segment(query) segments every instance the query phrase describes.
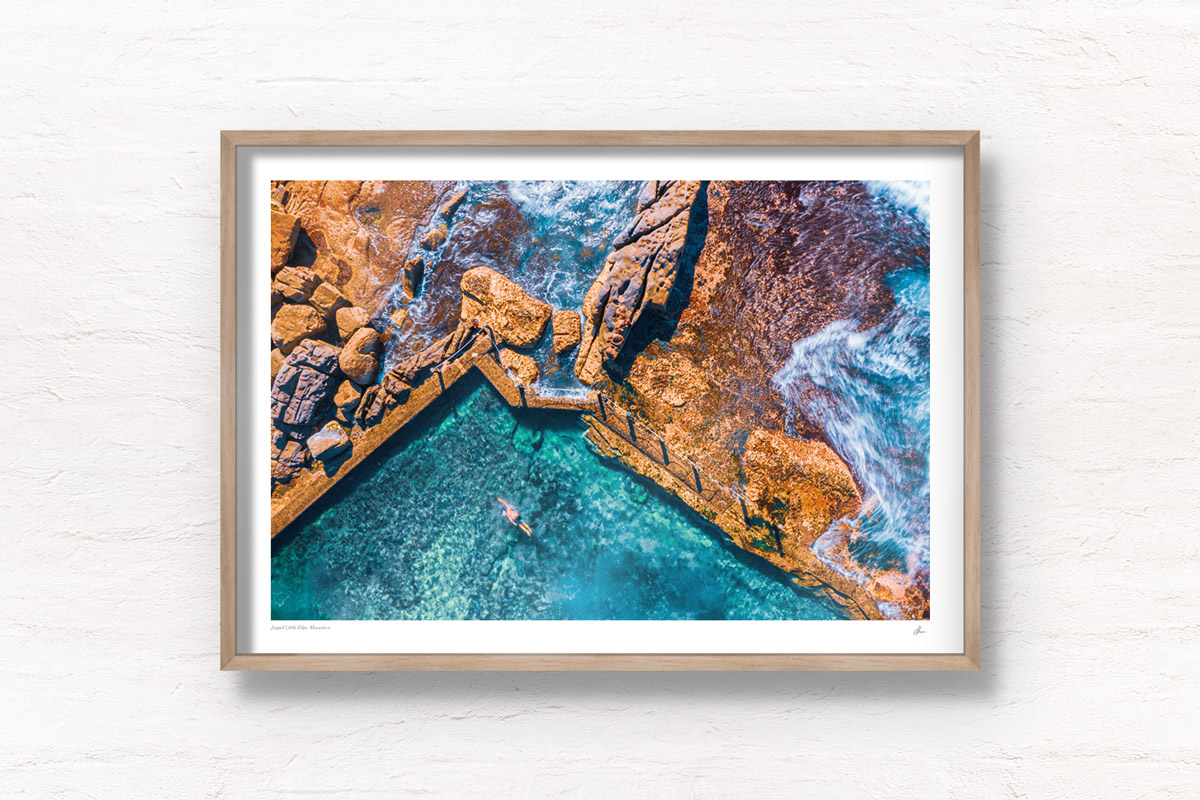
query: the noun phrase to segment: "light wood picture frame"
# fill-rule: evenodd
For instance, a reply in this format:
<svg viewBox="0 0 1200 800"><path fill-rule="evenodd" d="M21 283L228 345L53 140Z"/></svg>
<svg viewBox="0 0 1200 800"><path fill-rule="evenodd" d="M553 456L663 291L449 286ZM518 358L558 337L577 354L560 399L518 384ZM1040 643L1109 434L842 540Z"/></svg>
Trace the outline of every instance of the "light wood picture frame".
<svg viewBox="0 0 1200 800"><path fill-rule="evenodd" d="M221 404L220 666L221 670L978 670L980 662L980 560L979 537L980 485L979 230L980 226L979 131L221 131L221 289ZM443 153L484 151L497 160L513 151L535 159L539 153L611 151L634 153L714 152L797 153L949 153L955 160L961 205L961 229L952 232L962 251L953 255L955 269L961 269L961 305L951 309L962 328L943 335L961 355L961 379L952 395L961 405L961 444L947 482L962 488L952 507L962 513L951 533L958 556L933 568L955 574L954 611L956 647L951 651L747 652L743 651L633 652L504 652L482 649L478 652L290 652L258 649L247 644L247 626L267 624L250 610L249 587L270 579L270 569L259 568L251 574L245 555L249 543L273 535L255 523L251 510L266 500L251 498L246 467L248 382L249 306L266 306L266 298L247 293L247 243L251 225L246 160L262 153L309 154L325 151L370 156L392 151L419 152L423 149ZM933 615L904 629L916 639L937 621L937 606ZM392 173L371 175L355 174L342 177L391 179L409 177ZM864 619L845 624L868 627L900 624ZM621 178L677 177L669 168L665 176L621 174ZM255 202L270 189L254 183ZM275 174L271 180L305 176Z"/></svg>

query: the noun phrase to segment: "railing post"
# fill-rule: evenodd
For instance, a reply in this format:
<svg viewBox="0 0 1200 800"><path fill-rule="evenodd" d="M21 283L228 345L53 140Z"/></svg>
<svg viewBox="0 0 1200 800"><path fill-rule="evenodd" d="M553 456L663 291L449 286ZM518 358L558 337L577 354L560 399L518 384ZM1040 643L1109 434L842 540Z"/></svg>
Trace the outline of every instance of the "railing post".
<svg viewBox="0 0 1200 800"><path fill-rule="evenodd" d="M489 325L487 329L493 350L498 352L499 350L493 331Z"/></svg>
<svg viewBox="0 0 1200 800"><path fill-rule="evenodd" d="M604 403L604 398L603 394L598 392L597 397L599 405L599 409L602 420L605 421L607 420Z"/></svg>
<svg viewBox="0 0 1200 800"><path fill-rule="evenodd" d="M702 494L703 489L700 476L698 469L694 463L693 468L694 477L696 484L696 489L698 494Z"/></svg>
<svg viewBox="0 0 1200 800"><path fill-rule="evenodd" d="M634 425L634 421L633 416L631 411L627 411L627 420L629 428L631 440L636 444L636 433Z"/></svg>
<svg viewBox="0 0 1200 800"><path fill-rule="evenodd" d="M662 452L664 466L665 465L669 464L669 460L668 451L664 440L660 436L659 440Z"/></svg>
<svg viewBox="0 0 1200 800"><path fill-rule="evenodd" d="M748 511L744 497L739 493L738 497L741 507L743 514L744 522L748 528L750 523Z"/></svg>
<svg viewBox="0 0 1200 800"><path fill-rule="evenodd" d="M444 364L438 366L435 370L438 378L441 392L445 392L446 387L445 386L443 374L443 368Z"/></svg>
<svg viewBox="0 0 1200 800"><path fill-rule="evenodd" d="M521 405L523 408L527 408L525 388L519 385L517 387L519 392Z"/></svg>

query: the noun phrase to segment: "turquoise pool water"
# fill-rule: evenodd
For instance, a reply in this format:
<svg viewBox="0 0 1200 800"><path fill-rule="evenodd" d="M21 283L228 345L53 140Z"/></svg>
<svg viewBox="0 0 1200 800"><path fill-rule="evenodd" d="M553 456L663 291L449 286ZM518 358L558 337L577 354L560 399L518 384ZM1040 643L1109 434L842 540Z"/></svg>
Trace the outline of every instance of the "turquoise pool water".
<svg viewBox="0 0 1200 800"><path fill-rule="evenodd" d="M275 543L272 561L272 610L274 619L832 619L842 616L835 607L790 583L786 574L725 542L721 532L660 487L594 454L583 435L583 426L576 413L512 409L474 372L347 477ZM497 495L515 504L533 528L533 537L518 536L502 515Z"/></svg>

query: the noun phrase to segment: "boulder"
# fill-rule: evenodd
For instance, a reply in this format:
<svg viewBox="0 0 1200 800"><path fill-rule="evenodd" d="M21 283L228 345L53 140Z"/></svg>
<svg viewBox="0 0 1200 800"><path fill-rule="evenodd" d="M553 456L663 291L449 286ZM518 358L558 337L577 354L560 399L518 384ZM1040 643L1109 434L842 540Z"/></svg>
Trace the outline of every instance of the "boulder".
<svg viewBox="0 0 1200 800"><path fill-rule="evenodd" d="M412 388L412 386L406 381L392 372L387 372L381 381L382 391L389 396L388 403L390 407L407 401Z"/></svg>
<svg viewBox="0 0 1200 800"><path fill-rule="evenodd" d="M312 293L309 302L326 320L333 320L340 309L349 306L349 302L337 288L326 282L322 282Z"/></svg>
<svg viewBox="0 0 1200 800"><path fill-rule="evenodd" d="M272 289L273 296L277 295L285 301L298 304L307 302L313 292L321 282L319 276L309 268L293 266L283 268L276 274Z"/></svg>
<svg viewBox="0 0 1200 800"><path fill-rule="evenodd" d="M448 227L444 224L439 224L431 229L420 241L421 247L428 251L434 251L443 245L448 237Z"/></svg>
<svg viewBox="0 0 1200 800"><path fill-rule="evenodd" d="M464 273L460 286L463 293L461 319L465 321L478 320L479 324L492 328L497 338L514 347L532 347L540 340L552 315L552 308L547 304L528 295L516 284L487 267L475 267Z"/></svg>
<svg viewBox="0 0 1200 800"><path fill-rule="evenodd" d="M407 401L412 388L410 384L394 373L389 371L383 377L380 383L369 387L364 392L361 401L354 415L354 422L363 428L367 428L379 422L387 411Z"/></svg>
<svg viewBox="0 0 1200 800"><path fill-rule="evenodd" d="M418 256L408 260L405 264L402 280L402 290L406 300L410 301L418 295L420 290L425 268L424 257Z"/></svg>
<svg viewBox="0 0 1200 800"><path fill-rule="evenodd" d="M360 329L369 324L370 318L368 313L365 309L358 307L344 307L338 309L335 314L335 321L339 335L343 342L347 341Z"/></svg>
<svg viewBox="0 0 1200 800"><path fill-rule="evenodd" d="M630 330L647 310L663 311L674 286L679 262L687 241L692 207L701 188L701 181L648 181L638 196L635 219L613 242L613 251L585 296L583 311L585 322L575 368L580 380L591 385L598 377L602 367L611 366L620 354Z"/></svg>
<svg viewBox="0 0 1200 800"><path fill-rule="evenodd" d="M500 348L499 357L502 366L514 376L514 383L519 386L529 387L539 379L540 375L538 366L532 357L514 351L507 348Z"/></svg>
<svg viewBox="0 0 1200 800"><path fill-rule="evenodd" d="M276 314L271 326L272 343L286 356L290 354L300 342L318 335L325 330L326 322L313 307L305 305L283 305Z"/></svg>
<svg viewBox="0 0 1200 800"><path fill-rule="evenodd" d="M361 400L363 392L361 388L351 380L345 380L339 386L334 396L333 403L337 410L336 416L339 421L345 424L351 424L354 414Z"/></svg>
<svg viewBox="0 0 1200 800"><path fill-rule="evenodd" d="M271 250L271 263L272 273L279 271L287 263L297 240L300 229L300 221L298 217L273 209L271 213L271 230L270 234Z"/></svg>
<svg viewBox="0 0 1200 800"><path fill-rule="evenodd" d="M273 380L276 377L283 365L285 358L280 349L273 348L270 355L271 367L271 374Z"/></svg>
<svg viewBox="0 0 1200 800"><path fill-rule="evenodd" d="M281 448L272 454L271 471L272 481L274 485L287 483L297 476L308 460L308 453L303 444L297 441L287 441Z"/></svg>
<svg viewBox="0 0 1200 800"><path fill-rule="evenodd" d="M379 364L377 354L380 342L378 334L372 327L363 327L354 333L342 349L338 361L341 370L349 378L362 386L372 383Z"/></svg>
<svg viewBox="0 0 1200 800"><path fill-rule="evenodd" d="M350 447L350 437L341 425L336 422L330 422L321 430L307 439L306 443L313 459L319 461L328 462L340 455Z"/></svg>
<svg viewBox="0 0 1200 800"><path fill-rule="evenodd" d="M463 189L451 195L444 204L440 207L440 215L447 219L452 218L460 205L467 195L467 190Z"/></svg>
<svg viewBox="0 0 1200 800"><path fill-rule="evenodd" d="M325 415L326 408L335 386L339 348L314 340L305 340L286 359L274 381L271 393L271 418L280 429L294 439L299 436L300 430L314 424Z"/></svg>
<svg viewBox="0 0 1200 800"><path fill-rule="evenodd" d="M553 349L557 355L568 351L577 346L581 340L581 323L579 313L569 310L565 310L554 313L552 320L554 342Z"/></svg>

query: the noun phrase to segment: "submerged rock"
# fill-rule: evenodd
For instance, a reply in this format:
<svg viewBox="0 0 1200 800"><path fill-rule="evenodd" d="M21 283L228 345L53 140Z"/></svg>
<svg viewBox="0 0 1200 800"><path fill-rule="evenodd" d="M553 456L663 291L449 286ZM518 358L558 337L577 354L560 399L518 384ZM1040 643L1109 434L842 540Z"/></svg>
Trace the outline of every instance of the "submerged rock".
<svg viewBox="0 0 1200 800"><path fill-rule="evenodd" d="M532 347L540 340L552 315L552 308L546 303L527 294L515 283L487 267L475 267L465 273L461 281L462 299L461 320L477 320L480 325L491 327L498 339L514 347Z"/></svg>
<svg viewBox="0 0 1200 800"><path fill-rule="evenodd" d="M378 334L372 327L363 327L356 331L342 349L338 361L341 370L349 378L359 384L366 385L373 381L379 365L377 354L380 342Z"/></svg>
<svg viewBox="0 0 1200 800"><path fill-rule="evenodd" d="M649 181L644 187L637 201L637 217L613 242L614 250L585 296L583 311L586 323L575 369L581 381L590 384L596 381L603 367L612 366L620 354L631 329L647 310L663 311L675 283L680 257L686 244L692 208L701 185L701 181Z"/></svg>
<svg viewBox="0 0 1200 800"><path fill-rule="evenodd" d="M271 331L272 342L285 355L289 355L302 341L318 335L326 329L326 322L315 309L307 305L286 305L280 308L272 322Z"/></svg>
<svg viewBox="0 0 1200 800"><path fill-rule="evenodd" d="M528 387L537 381L540 376L537 364L532 357L511 350L507 348L501 348L499 354L500 362L504 368L513 374L516 385Z"/></svg>
<svg viewBox="0 0 1200 800"><path fill-rule="evenodd" d="M293 251L300 229L300 221L298 217L273 209L271 213L271 266L273 274L285 266Z"/></svg>
<svg viewBox="0 0 1200 800"><path fill-rule="evenodd" d="M553 349L556 354L567 352L578 345L581 340L581 323L579 313L571 310L562 310L554 313L552 320L554 342Z"/></svg>

